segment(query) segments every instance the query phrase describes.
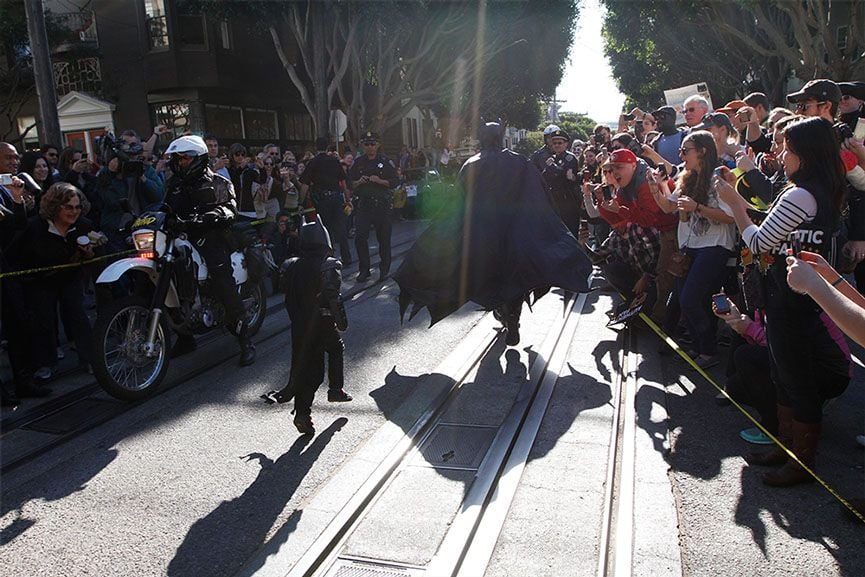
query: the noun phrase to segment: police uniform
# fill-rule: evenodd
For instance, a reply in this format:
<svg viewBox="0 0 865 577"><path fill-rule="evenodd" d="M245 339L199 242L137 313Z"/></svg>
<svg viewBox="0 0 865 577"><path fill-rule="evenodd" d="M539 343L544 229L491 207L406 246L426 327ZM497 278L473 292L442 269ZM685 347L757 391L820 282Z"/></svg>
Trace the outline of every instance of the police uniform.
<svg viewBox="0 0 865 577"><path fill-rule="evenodd" d="M575 155L567 150L560 154L551 153L544 158L541 170L545 190L551 203L564 223L575 237L579 237L580 215L582 203L581 195L578 190L579 163ZM550 139L557 137L566 139L570 143L569 134L561 130L556 130L549 135ZM547 162L549 158L553 158L553 162Z"/></svg>
<svg viewBox="0 0 865 577"><path fill-rule="evenodd" d="M358 281L363 282L369 278L370 262L368 240L370 226L374 226L379 245L381 281L389 274L391 259L391 240L392 226L390 216L393 200L392 188L397 185L398 177L396 169L392 162L383 155L378 153L372 159L366 155L356 158L348 174L349 185L354 187L353 194L356 209L355 218L355 241L359 264ZM387 181L387 185L370 182L356 183L361 177L376 176ZM379 142L378 134L368 131L360 142L364 144Z"/></svg>
<svg viewBox="0 0 865 577"><path fill-rule="evenodd" d="M311 197L318 216L331 235L331 239L334 244L339 246L342 264L348 266L352 261L346 232L346 216L344 210L345 200L343 190L343 183L346 179L346 175L341 163L338 159L324 152L319 153L309 162L300 178L300 182L310 187Z"/></svg>

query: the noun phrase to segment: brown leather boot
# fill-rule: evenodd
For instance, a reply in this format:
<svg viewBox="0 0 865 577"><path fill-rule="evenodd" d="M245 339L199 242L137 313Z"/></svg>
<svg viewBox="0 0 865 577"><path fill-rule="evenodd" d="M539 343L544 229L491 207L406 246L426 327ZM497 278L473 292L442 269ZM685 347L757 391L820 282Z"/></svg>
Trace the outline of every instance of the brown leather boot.
<svg viewBox="0 0 865 577"><path fill-rule="evenodd" d="M748 464L760 466L774 466L783 465L788 459L788 455L780 446L776 445L767 452L753 453L746 454L744 458ZM781 405L777 405L777 414L779 423L777 437L785 446L790 447L793 437L792 422L793 424L793 408Z"/></svg>
<svg viewBox="0 0 865 577"><path fill-rule="evenodd" d="M813 471L815 462L820 433L820 424L804 423L793 421L793 451L801 461ZM781 487L791 486L814 481L814 477L793 460L789 459L781 468L763 475L764 484Z"/></svg>

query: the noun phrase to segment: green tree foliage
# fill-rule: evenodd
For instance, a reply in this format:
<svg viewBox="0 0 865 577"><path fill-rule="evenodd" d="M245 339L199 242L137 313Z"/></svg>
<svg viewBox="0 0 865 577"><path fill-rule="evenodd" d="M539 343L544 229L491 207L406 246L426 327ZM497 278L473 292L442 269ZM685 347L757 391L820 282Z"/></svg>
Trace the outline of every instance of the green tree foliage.
<svg viewBox="0 0 865 577"><path fill-rule="evenodd" d="M628 104L648 109L663 103L663 89L706 81L716 103L722 103L755 90L766 92L772 102L781 102L791 69L800 78L829 77L840 81L862 77L865 70L865 0L819 0L804 2L781 0L687 0L676 2L661 0L602 0L607 10L604 25L605 50L620 88L629 98ZM838 48L838 28L847 24L848 46L844 51Z"/></svg>
<svg viewBox="0 0 865 577"><path fill-rule="evenodd" d="M527 132L526 137L521 140L514 147L514 151L528 157L530 157L533 153L544 145L543 136L541 131Z"/></svg>
<svg viewBox="0 0 865 577"><path fill-rule="evenodd" d="M585 114L569 112L560 112L559 119L555 124L570 135L572 139L587 141L592 134L597 122ZM541 131L548 123L542 123L539 127Z"/></svg>

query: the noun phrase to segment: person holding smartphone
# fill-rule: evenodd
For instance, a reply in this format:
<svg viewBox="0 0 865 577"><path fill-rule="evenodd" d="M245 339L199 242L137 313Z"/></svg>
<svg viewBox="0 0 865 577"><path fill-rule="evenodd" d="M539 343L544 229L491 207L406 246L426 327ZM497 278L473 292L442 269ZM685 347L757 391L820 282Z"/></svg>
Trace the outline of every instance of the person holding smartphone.
<svg viewBox="0 0 865 577"><path fill-rule="evenodd" d="M759 226L753 224L747 212L748 204L726 179L717 179L717 188L721 199L730 206L745 243L753 254L767 254L774 257L765 277L767 336L771 352L771 369L777 389L778 438L786 444L792 442L792 449L800 460L813 469L816 459L824 402L843 393L850 381L851 367L845 343L834 323L810 297L796 293L788 284L785 258L789 250L795 252L793 238L797 239L805 250L827 256L831 255L840 223L846 185L839 145L831 123L824 118L814 117L790 123L784 130L784 147L781 158L790 186L781 194ZM764 483L773 486L788 486L813 481L813 477L778 447L768 452L748 455L746 459L751 465L782 466L762 476Z"/></svg>
<svg viewBox="0 0 865 577"><path fill-rule="evenodd" d="M684 168L677 178L675 190L671 192L666 179L652 173L649 182L655 201L665 213L678 213L679 221L677 234L679 248L691 260L687 271L672 272L676 277L676 286L663 325L672 331L678 323L679 310L693 340L693 348L689 353L701 368L706 369L719 364L720 358L717 352L716 321L706 309L706 303L713 294L718 292L729 272L728 263L735 255L733 251L737 240L731 208L720 200L712 177L720 164L713 134L700 130L689 133L683 142L680 152Z"/></svg>

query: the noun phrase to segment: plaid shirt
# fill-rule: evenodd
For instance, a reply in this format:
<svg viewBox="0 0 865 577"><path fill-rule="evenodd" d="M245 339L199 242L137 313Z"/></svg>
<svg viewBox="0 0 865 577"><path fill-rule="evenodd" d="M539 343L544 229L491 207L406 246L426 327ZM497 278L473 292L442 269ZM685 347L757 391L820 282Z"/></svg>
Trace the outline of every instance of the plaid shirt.
<svg viewBox="0 0 865 577"><path fill-rule="evenodd" d="M613 230L602 245L613 253L615 257L643 273L654 277L659 257L661 245L659 231L653 228L645 227L632 222L626 225L623 230Z"/></svg>

